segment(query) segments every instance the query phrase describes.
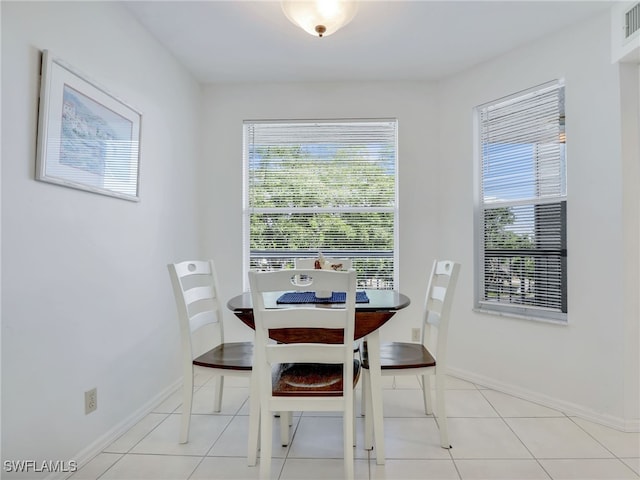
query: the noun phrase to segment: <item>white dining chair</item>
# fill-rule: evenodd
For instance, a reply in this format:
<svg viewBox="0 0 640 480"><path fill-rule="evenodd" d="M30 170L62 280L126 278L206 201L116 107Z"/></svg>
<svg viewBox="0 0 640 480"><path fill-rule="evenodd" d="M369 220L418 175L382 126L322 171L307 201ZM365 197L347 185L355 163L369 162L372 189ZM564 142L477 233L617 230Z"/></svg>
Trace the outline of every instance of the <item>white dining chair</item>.
<svg viewBox="0 0 640 480"><path fill-rule="evenodd" d="M305 411L342 411L343 417L344 479L354 478L353 428L354 415L353 406L353 391L360 375L360 361L353 358L353 344L355 329L356 274L353 270L342 272L327 270L310 270L289 269L269 272L249 271L249 277L255 325L255 350L254 373L259 379L260 401L260 478L269 478L271 467L272 445L272 416L278 412ZM309 288L347 293L345 304L333 304L329 307L310 304L293 306L281 304L274 308L266 299L280 292L305 290ZM342 343L323 343L323 338L300 335L293 336L290 343L277 343L269 340L269 331L273 329L320 328L330 330L339 330ZM306 286L300 286L296 280L300 275L304 275L308 282Z"/></svg>
<svg viewBox="0 0 640 480"><path fill-rule="evenodd" d="M195 366L207 368L215 377L215 394L213 402L213 412L221 412L225 376L251 377L253 358L253 342L225 342L223 318L217 288L217 278L213 260L191 260L168 265L172 285L176 304L181 335L183 379L181 428L179 439L180 443L187 443L189 438L190 420L192 409ZM251 402L250 406L256 413L250 416L249 444L248 449L248 465L255 465L257 460L258 425L257 402Z"/></svg>
<svg viewBox="0 0 640 480"><path fill-rule="evenodd" d="M459 263L447 260L435 260L433 265L428 284L422 318L421 343L398 342L382 343L380 347L381 376L417 375L421 377L422 392L425 414L429 415L433 412L431 397L431 377L435 376L436 404L435 415L440 433L440 443L443 448L451 448L448 435L445 398L445 383L448 333L451 307L460 267ZM363 381L364 399L368 400L371 395L381 395L381 392L371 391L369 377L369 358L366 342L363 351ZM373 419L368 402L365 406L365 445L372 445L371 434L371 422L383 421L379 418ZM373 432L380 430L380 426L373 425Z"/></svg>

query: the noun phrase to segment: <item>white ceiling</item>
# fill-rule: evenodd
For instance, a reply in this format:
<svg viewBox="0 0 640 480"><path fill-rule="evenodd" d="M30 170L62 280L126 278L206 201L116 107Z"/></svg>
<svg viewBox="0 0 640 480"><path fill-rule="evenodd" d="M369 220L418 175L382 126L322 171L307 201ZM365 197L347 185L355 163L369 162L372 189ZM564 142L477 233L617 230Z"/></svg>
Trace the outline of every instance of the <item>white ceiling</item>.
<svg viewBox="0 0 640 480"><path fill-rule="evenodd" d="M608 10L613 3L597 1L360 1L358 12L350 24L329 37L315 38L289 22L282 11L278 1L153 1L123 2L138 19L201 83L259 81L310 81L417 80L442 78L499 55L533 40Z"/></svg>

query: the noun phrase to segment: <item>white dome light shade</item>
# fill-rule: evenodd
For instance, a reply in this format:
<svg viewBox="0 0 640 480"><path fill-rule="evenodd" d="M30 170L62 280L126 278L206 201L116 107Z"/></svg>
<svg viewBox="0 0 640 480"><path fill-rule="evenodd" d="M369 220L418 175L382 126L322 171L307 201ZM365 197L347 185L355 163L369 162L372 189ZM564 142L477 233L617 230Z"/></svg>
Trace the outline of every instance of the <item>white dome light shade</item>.
<svg viewBox="0 0 640 480"><path fill-rule="evenodd" d="M288 19L310 34L316 36L322 37L330 35L351 21L357 12L357 3L354 1L340 0L283 0L281 3L283 10Z"/></svg>

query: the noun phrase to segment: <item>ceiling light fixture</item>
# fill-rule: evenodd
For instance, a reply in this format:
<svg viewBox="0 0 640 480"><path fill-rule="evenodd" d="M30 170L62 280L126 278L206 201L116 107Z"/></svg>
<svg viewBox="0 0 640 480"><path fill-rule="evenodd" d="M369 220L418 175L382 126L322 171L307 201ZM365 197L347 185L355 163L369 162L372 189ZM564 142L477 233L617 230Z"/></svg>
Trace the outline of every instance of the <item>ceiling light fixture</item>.
<svg viewBox="0 0 640 480"><path fill-rule="evenodd" d="M357 8L357 2L348 0L317 0L313 1L303 0L283 0L281 3L283 10L288 19L310 34L315 36L322 37L330 35L350 22L356 14Z"/></svg>

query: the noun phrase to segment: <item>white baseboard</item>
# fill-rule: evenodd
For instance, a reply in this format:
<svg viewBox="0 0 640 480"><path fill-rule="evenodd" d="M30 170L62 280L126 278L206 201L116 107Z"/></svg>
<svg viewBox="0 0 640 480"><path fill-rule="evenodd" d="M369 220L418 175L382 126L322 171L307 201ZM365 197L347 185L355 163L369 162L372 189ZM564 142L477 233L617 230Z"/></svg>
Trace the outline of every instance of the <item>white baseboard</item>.
<svg viewBox="0 0 640 480"><path fill-rule="evenodd" d="M570 416L574 416L625 432L640 432L640 419L630 420L601 413L588 409L583 406L555 398L551 397L488 377L464 370L450 367L446 370L449 375L480 385L526 400L560 411Z"/></svg>
<svg viewBox="0 0 640 480"><path fill-rule="evenodd" d="M72 457L76 462L78 469L82 468L87 463L147 415L157 406L180 388L182 384L182 379L180 379L166 388L151 399L136 411L113 428L101 436L92 443ZM47 476L45 480L61 480L69 476L69 473L53 473Z"/></svg>

